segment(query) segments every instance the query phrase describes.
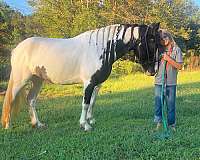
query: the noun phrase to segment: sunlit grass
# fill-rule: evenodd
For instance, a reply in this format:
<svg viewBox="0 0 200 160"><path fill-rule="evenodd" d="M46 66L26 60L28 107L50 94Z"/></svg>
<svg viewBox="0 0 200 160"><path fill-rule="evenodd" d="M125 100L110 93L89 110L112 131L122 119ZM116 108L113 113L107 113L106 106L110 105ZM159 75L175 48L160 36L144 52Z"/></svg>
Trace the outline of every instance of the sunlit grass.
<svg viewBox="0 0 200 160"><path fill-rule="evenodd" d="M7 130L0 129L0 159L40 159L44 160L55 159L95 159L99 160L104 159L112 160L132 159L188 159L195 160L200 159L200 91L200 71L190 72L183 71L179 75L178 80L179 82L177 96L177 130L171 139L163 141L156 140L152 137L154 126L153 122L154 90L154 78L146 76L142 74L126 75L119 77L111 78L103 84L96 102L95 109L95 117L97 121L95 128L92 132L86 133L80 130L78 121L81 112L82 90L82 85L68 85L64 86L47 84L43 86L37 107L40 120L48 124L48 128L44 130L31 129L31 127L27 108L24 108L19 116L15 121L11 129ZM0 102L0 106L2 106L2 96Z"/></svg>

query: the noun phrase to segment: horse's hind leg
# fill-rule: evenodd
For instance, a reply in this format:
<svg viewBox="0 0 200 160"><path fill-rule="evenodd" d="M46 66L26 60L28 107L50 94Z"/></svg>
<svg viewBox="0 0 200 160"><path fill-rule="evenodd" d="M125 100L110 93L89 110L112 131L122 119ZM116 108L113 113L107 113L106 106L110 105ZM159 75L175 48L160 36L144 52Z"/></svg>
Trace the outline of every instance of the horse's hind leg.
<svg viewBox="0 0 200 160"><path fill-rule="evenodd" d="M46 126L40 122L38 118L37 113L35 107L36 109L35 103L36 105L36 100L39 92L42 85L43 80L40 78L36 76L34 76L31 78L32 84L32 86L28 94L27 99L27 100L29 104L29 112L30 114L32 127L41 127Z"/></svg>
<svg viewBox="0 0 200 160"><path fill-rule="evenodd" d="M2 117L1 117L3 129L4 128L8 129L11 121L11 117L13 113L16 116L20 109L20 107L22 104L22 102L25 102L25 87L26 83L31 75L28 73L23 75L19 74L20 73L15 74L16 72L11 71L10 79L8 85L7 92L6 90L6 95L4 99L4 102L2 110Z"/></svg>
<svg viewBox="0 0 200 160"><path fill-rule="evenodd" d="M89 123L90 124L94 124L95 122L95 120L93 114L93 109L96 99L96 97L100 89L101 85L97 85L99 86L95 86L95 88L94 88L90 102L90 103L87 113L87 120Z"/></svg>

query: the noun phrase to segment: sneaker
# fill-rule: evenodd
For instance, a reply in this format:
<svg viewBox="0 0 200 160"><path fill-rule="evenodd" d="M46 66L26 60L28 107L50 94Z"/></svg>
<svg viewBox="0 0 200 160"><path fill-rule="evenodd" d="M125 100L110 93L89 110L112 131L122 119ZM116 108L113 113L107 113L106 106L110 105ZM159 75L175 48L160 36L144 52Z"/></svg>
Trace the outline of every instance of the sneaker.
<svg viewBox="0 0 200 160"><path fill-rule="evenodd" d="M176 130L175 126L170 126L170 128L174 133Z"/></svg>
<svg viewBox="0 0 200 160"><path fill-rule="evenodd" d="M156 128L156 130L158 130L162 127L162 123L160 122L158 122Z"/></svg>

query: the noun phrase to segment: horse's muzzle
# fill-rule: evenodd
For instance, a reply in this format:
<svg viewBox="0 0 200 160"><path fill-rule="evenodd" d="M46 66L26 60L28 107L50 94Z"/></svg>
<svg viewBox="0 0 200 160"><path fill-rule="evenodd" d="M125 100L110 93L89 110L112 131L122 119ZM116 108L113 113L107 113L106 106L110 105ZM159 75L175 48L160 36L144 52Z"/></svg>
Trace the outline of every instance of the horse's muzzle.
<svg viewBox="0 0 200 160"><path fill-rule="evenodd" d="M147 70L145 74L148 76L153 76L157 73L155 72L150 72Z"/></svg>

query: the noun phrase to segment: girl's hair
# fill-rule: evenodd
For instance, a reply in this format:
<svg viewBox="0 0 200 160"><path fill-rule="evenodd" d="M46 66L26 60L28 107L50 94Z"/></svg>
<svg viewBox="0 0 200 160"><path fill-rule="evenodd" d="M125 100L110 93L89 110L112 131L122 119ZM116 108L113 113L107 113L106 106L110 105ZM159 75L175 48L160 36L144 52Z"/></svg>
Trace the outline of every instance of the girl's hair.
<svg viewBox="0 0 200 160"><path fill-rule="evenodd" d="M160 35L162 39L162 37L166 37L171 41L173 46L176 46L177 45L171 33L164 29L160 29L160 33L162 35Z"/></svg>

